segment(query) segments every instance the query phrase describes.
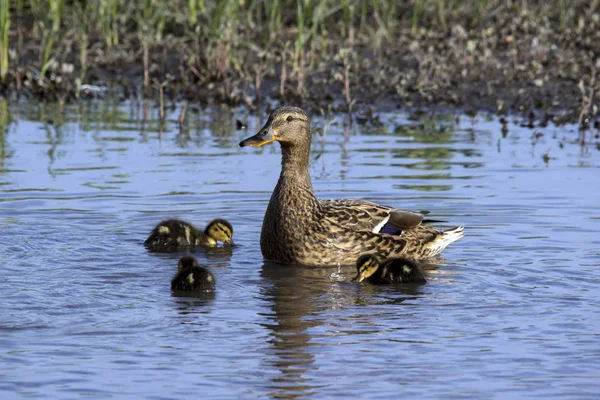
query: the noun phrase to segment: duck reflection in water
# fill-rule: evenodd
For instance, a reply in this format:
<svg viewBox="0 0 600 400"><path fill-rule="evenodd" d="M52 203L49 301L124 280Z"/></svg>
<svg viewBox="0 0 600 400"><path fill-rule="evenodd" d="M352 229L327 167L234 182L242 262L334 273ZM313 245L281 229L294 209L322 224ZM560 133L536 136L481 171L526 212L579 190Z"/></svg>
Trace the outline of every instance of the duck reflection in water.
<svg viewBox="0 0 600 400"><path fill-rule="evenodd" d="M270 321L262 325L270 331L272 352L266 361L282 373L271 380L273 392L270 397L299 397L312 393L317 388L309 384L309 379L304 375L316 369L314 362L314 355L309 351L310 329L324 323L318 317L319 313L330 307L329 300L340 293L338 282L332 282L331 275L337 272L337 267L325 267L321 268L283 265L278 263L265 262L260 272L265 284L261 294L265 301L269 302L272 312L264 316Z"/></svg>
<svg viewBox="0 0 600 400"><path fill-rule="evenodd" d="M190 332L206 332L210 327L210 316L213 312L213 302L215 298L215 291L197 291L193 292L171 291L173 311L175 311L174 316L180 325L196 326L196 328L191 329Z"/></svg>
<svg viewBox="0 0 600 400"><path fill-rule="evenodd" d="M373 285L359 285L349 282L356 273L356 266L309 267L298 265L289 266L271 262L264 262L261 271L263 286L260 297L266 301L272 312L263 315L268 321L262 325L270 331L270 349L265 359L266 363L280 371L279 375L271 379L272 389L271 397L282 398L307 396L318 388L310 384L311 378L307 376L318 371L314 355L319 352L314 347L316 343L329 340L323 337L323 331L329 331L332 312L348 314L346 319L364 318L364 312L357 314L352 310L357 306L366 306L386 304L397 305L407 298L411 298L420 293L418 287L403 287L394 285L387 288ZM376 316L369 319L369 326L376 326L378 322ZM353 334L353 330L344 330L343 335ZM356 333L365 333L357 328ZM337 334L332 332L332 338ZM320 333L314 334L317 329Z"/></svg>

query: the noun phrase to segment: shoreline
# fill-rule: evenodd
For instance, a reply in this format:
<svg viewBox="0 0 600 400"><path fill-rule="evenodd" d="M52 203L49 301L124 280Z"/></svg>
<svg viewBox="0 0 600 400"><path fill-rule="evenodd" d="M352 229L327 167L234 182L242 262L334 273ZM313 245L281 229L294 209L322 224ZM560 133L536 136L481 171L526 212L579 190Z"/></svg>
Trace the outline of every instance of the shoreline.
<svg viewBox="0 0 600 400"><path fill-rule="evenodd" d="M58 16L38 3L35 8L9 9L8 60L0 90L0 95L66 102L99 95L89 88L106 87L123 99L148 98L163 101L191 101L205 105L219 103L255 109L260 102L292 103L307 108L320 108L342 111L405 109L448 109L471 113L482 111L500 115L519 114L534 126L577 122L582 129L598 123L597 92L600 86L600 4L574 1L565 9L556 9L535 1L529 2L529 8L511 1L486 2L475 22L471 11L476 2L438 2L446 7L444 14L420 1L400 7L391 1L355 1L348 9L324 2L306 9L251 9L253 2L224 1L225 9L207 8L197 11L195 23L182 0L166 5L158 2L149 10L127 7L116 0L98 0L96 5L121 7L107 30L94 19L101 10L64 5ZM415 17L419 3L423 7L415 24ZM205 26L218 16L220 23ZM179 7L179 13L168 14Z"/></svg>

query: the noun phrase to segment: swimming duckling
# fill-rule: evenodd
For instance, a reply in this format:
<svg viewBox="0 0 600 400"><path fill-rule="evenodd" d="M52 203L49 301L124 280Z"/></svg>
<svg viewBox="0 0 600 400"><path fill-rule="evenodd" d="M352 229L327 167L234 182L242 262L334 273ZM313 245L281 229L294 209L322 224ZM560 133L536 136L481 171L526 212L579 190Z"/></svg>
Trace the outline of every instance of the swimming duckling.
<svg viewBox="0 0 600 400"><path fill-rule="evenodd" d="M176 219L171 219L160 222L152 231L150 235L144 244L150 251L173 251L182 248L197 246L216 247L218 242L222 242L229 245L233 244L232 237L233 229L230 223L223 219L216 219L210 222L203 232L188 222Z"/></svg>
<svg viewBox="0 0 600 400"><path fill-rule="evenodd" d="M358 282L367 281L374 284L403 283L426 283L425 275L419 266L413 261L403 258L391 258L382 262L373 254L364 254L359 257L357 261L357 276L351 281Z"/></svg>
<svg viewBox="0 0 600 400"><path fill-rule="evenodd" d="M178 265L178 272L172 280L171 283L171 291L202 291L209 292L215 290L215 279L209 271L202 267L198 267L195 258L188 256L180 258Z"/></svg>

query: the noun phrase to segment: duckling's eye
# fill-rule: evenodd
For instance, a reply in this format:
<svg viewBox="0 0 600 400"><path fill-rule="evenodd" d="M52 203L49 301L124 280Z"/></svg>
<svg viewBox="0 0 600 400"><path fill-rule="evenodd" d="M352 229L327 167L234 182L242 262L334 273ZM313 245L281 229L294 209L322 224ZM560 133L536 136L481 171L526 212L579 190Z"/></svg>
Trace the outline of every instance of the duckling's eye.
<svg viewBox="0 0 600 400"><path fill-rule="evenodd" d="M287 117L286 120L288 122L290 122L294 119L293 116L292 117L291 115Z"/></svg>

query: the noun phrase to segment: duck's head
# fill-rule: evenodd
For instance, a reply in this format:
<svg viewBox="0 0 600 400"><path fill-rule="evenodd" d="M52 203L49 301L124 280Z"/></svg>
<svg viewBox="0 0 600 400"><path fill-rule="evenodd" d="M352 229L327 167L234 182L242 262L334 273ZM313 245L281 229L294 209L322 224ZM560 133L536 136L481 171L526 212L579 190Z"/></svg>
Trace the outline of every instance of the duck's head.
<svg viewBox="0 0 600 400"><path fill-rule="evenodd" d="M217 241L223 242L229 245L233 245L232 237L233 233L233 229L231 224L227 221L223 219L215 219L208 224L206 228L204 233L209 237Z"/></svg>
<svg viewBox="0 0 600 400"><path fill-rule="evenodd" d="M197 263L195 258L190 256L184 256L179 260L178 265L178 271L180 272L187 268L196 267Z"/></svg>
<svg viewBox="0 0 600 400"><path fill-rule="evenodd" d="M248 146L257 147L276 141L280 142L282 146L294 146L299 144L310 145L311 136L310 133L310 123L307 115L301 108L289 106L285 106L277 109L272 112L263 128L255 135L248 138L239 143L240 147Z"/></svg>
<svg viewBox="0 0 600 400"><path fill-rule="evenodd" d="M357 270L357 274L351 282L361 282L374 274L378 270L380 266L380 262L374 254L364 254L359 257L356 264Z"/></svg>

